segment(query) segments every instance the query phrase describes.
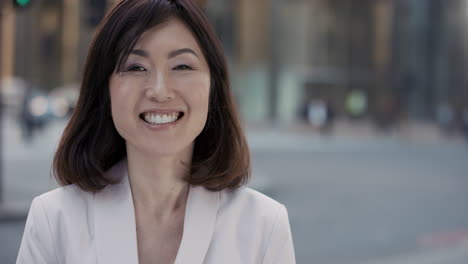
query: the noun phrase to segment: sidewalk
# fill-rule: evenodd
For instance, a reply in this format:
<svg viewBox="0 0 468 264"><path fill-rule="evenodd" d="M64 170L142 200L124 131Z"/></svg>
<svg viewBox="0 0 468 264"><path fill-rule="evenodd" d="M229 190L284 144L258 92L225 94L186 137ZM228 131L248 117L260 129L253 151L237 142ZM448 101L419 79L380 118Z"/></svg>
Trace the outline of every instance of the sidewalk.
<svg viewBox="0 0 468 264"><path fill-rule="evenodd" d="M396 147L409 144L438 145L459 145L468 144L460 135L455 135L451 137L447 137L440 132L436 125L431 123L413 122L403 123L389 131L383 131L379 130L370 122L366 121L352 122L345 120L338 120L329 132L322 132L309 125L302 123L296 123L289 125L267 126L269 125L257 125L253 124L247 125L247 137L251 150L256 151L273 151L277 150L294 151L304 151L333 152L366 150L379 149L383 147Z"/></svg>
<svg viewBox="0 0 468 264"><path fill-rule="evenodd" d="M466 264L468 259L468 240L459 244L448 247L435 249L421 250L421 252L405 256L391 257L385 259L365 262L360 264Z"/></svg>

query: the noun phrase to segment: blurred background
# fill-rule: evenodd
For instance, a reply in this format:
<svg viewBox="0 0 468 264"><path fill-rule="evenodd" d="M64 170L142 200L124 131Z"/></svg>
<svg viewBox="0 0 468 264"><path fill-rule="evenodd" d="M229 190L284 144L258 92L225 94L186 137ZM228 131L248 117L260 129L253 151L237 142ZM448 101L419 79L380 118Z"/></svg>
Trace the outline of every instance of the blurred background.
<svg viewBox="0 0 468 264"><path fill-rule="evenodd" d="M245 125L253 160L253 178L250 185L285 204L288 209L298 263L346 264L351 263L379 264L384 263L436 263L453 264L468 263L468 76L468 0L199 0L221 39L229 62L233 92ZM29 205L34 196L57 187L50 174L51 160L61 134L76 101L85 57L96 26L115 0L0 0L0 99L1 104L0 157L0 263L15 263Z"/></svg>

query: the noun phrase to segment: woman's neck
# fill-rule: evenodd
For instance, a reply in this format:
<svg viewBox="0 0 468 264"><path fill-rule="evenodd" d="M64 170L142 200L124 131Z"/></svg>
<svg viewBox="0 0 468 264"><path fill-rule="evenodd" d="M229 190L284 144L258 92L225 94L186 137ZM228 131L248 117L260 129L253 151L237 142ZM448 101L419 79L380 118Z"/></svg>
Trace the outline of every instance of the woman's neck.
<svg viewBox="0 0 468 264"><path fill-rule="evenodd" d="M189 184L183 179L190 173L190 169L192 154L191 148L177 155L150 155L139 152L127 147L127 153L128 171L134 204L136 209L141 209L162 219L169 217L175 212L185 207L189 188Z"/></svg>

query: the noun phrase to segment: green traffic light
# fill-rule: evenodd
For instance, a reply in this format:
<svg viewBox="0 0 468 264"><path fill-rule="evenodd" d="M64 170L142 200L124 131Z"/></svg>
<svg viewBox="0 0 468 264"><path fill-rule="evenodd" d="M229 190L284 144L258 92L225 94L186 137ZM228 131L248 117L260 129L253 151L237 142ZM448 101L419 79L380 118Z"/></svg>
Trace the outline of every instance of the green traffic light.
<svg viewBox="0 0 468 264"><path fill-rule="evenodd" d="M17 5L24 7L24 6L28 5L31 1L32 0L16 0Z"/></svg>

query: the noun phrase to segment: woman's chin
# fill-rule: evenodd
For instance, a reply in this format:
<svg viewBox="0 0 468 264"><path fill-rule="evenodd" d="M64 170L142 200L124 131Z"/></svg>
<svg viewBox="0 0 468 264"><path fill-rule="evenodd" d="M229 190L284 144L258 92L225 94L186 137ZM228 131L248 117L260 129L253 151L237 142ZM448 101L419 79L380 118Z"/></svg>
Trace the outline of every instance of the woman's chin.
<svg viewBox="0 0 468 264"><path fill-rule="evenodd" d="M153 158L157 159L158 158L181 157L185 157L190 156L191 158L193 148L193 144L185 145L180 145L180 141L171 143L172 142L165 142L161 142L153 144L148 144L138 147L129 149L127 147L127 154L131 156L133 152L139 152L139 156L142 155Z"/></svg>

